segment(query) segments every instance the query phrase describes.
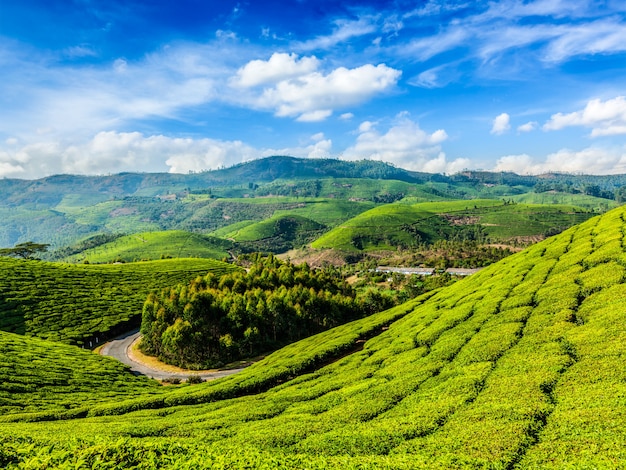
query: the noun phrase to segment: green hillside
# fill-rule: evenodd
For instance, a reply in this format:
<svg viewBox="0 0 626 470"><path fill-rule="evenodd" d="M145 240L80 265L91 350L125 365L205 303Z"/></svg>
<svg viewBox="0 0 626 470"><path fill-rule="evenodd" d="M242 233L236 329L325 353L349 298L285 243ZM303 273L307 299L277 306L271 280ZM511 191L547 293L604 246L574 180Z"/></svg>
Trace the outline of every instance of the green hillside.
<svg viewBox="0 0 626 470"><path fill-rule="evenodd" d="M157 382L132 374L118 361L103 357L76 347L60 344L0 331L0 415L10 415L21 414L22 418L37 419L43 413L58 417L80 416L80 409L95 405L103 401L128 399L139 394L156 394L164 391Z"/></svg>
<svg viewBox="0 0 626 470"><path fill-rule="evenodd" d="M108 400L89 408L88 418L40 423L4 423L0 430L0 463L9 468L75 467L148 468L341 468L365 469L496 468L507 469L620 468L626 460L626 397L626 320L626 211L620 207L537 244L444 289L377 316L334 329L280 350L243 372L218 381L121 402Z"/></svg>
<svg viewBox="0 0 626 470"><path fill-rule="evenodd" d="M131 234L152 231L177 230L206 234L236 223L252 220L259 221L278 215L296 215L308 218L328 227L333 227L375 206L400 201L415 203L431 201L489 199L507 199L527 203L567 204L602 211L626 200L626 175L599 176L552 174L536 176L470 171L452 175L431 174L408 171L383 162L370 160L350 161L272 156L217 170L190 174L134 173L100 176L56 175L34 180L0 179L0 248L30 241L50 244L52 249L63 248L89 236L108 233Z"/></svg>
<svg viewBox="0 0 626 470"><path fill-rule="evenodd" d="M91 263L104 263L118 260L129 262L140 260L155 260L164 257L187 258L206 258L221 259L229 256L228 250L232 248L232 243L222 239L181 231L160 231L158 232L144 232L121 237L113 241L65 258L61 261L70 262L80 262L87 260Z"/></svg>
<svg viewBox="0 0 626 470"><path fill-rule="evenodd" d="M443 239L473 239L478 236L490 241L504 241L516 237L540 236L559 232L594 215L579 207L563 205L515 204L493 199L477 200L446 201L411 204L396 203L377 207L358 215L325 234L311 244L315 248L332 248L347 251L362 250L366 251L416 247L423 243L430 244Z"/></svg>
<svg viewBox="0 0 626 470"><path fill-rule="evenodd" d="M143 304L149 292L182 283L186 283L198 276L213 272L219 274L236 268L232 265L209 259L176 259L122 264L100 265L76 265L0 257L0 330L23 334L66 343L72 343L92 347L114 334L127 331L130 327L139 326Z"/></svg>
<svg viewBox="0 0 626 470"><path fill-rule="evenodd" d="M326 227L310 219L296 215L279 215L266 220L245 225L225 234L226 238L236 241L239 248L245 251L252 251L280 253L305 244L314 240L326 231Z"/></svg>
<svg viewBox="0 0 626 470"><path fill-rule="evenodd" d="M571 205L599 212L603 212L621 205L617 201L584 194L574 194L552 191L538 193L532 192L509 197L510 199L519 203L532 204L562 204Z"/></svg>
<svg viewBox="0 0 626 470"><path fill-rule="evenodd" d="M423 201L444 200L445 196L433 190L430 184L410 182L405 180L364 178L356 176L349 178L338 178L328 177L312 179L294 179L290 180L280 179L258 186L250 194L256 197L281 196L338 199L357 201L370 201L378 203L389 203L409 197Z"/></svg>

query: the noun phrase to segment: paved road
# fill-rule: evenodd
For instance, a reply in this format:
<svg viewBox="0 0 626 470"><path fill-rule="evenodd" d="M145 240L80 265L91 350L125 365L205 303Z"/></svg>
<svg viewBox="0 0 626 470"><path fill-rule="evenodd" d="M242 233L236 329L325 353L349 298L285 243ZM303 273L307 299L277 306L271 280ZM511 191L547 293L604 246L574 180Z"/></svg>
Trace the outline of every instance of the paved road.
<svg viewBox="0 0 626 470"><path fill-rule="evenodd" d="M171 378L187 379L191 375L197 375L206 380L216 379L230 375L240 371L242 369L235 369L207 371L170 372L150 367L134 360L130 357L129 352L132 345L140 336L139 330L134 330L107 343L100 349L100 354L106 356L112 357L129 366L132 372L159 380Z"/></svg>

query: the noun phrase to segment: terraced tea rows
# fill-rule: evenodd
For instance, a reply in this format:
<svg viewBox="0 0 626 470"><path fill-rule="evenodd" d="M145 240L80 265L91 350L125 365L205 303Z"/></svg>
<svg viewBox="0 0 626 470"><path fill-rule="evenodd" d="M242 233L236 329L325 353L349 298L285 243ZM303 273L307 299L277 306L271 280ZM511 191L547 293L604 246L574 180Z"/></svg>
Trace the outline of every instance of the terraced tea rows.
<svg viewBox="0 0 626 470"><path fill-rule="evenodd" d="M322 367L324 360L347 351L362 323L349 324L287 347L236 376L191 388L181 388L162 395L88 407L91 418L44 423L7 423L0 432L4 445L0 460L8 466L38 468L43 465L76 466L107 462L120 468L142 465L146 468L526 468L619 468L626 459L626 418L624 414L626 341L626 221L623 207L593 219L493 265L475 275L407 305L379 314L366 330L372 332L390 323L389 327L363 344L363 348Z"/></svg>
<svg viewBox="0 0 626 470"><path fill-rule="evenodd" d="M64 345L4 332L0 332L0 410L1 420L9 420L11 415L19 414L21 419L41 419L44 415L58 418L78 416L88 407L109 400L127 399L140 394L156 394L165 391L156 382L143 377L134 376L121 363L72 346Z"/></svg>
<svg viewBox="0 0 626 470"><path fill-rule="evenodd" d="M480 229L484 237L496 241L502 241L521 236L542 236L548 232L556 233L590 218L593 214L575 206L555 205L507 204L500 200L462 200L458 201L423 202L416 204L395 203L382 206L369 210L351 219L325 234L311 244L315 248L332 248L350 251L368 251L386 249L394 249L399 246L406 248L433 243L439 240L463 236L463 231L472 227Z"/></svg>
<svg viewBox="0 0 626 470"><path fill-rule="evenodd" d="M202 258L221 259L229 256L228 249L232 248L232 243L221 239L183 231L172 230L138 233L121 237L111 242L84 251L80 253L63 259L64 262L82 262L87 259L90 263L104 263L118 261L131 262L141 260L157 260L164 257L187 258Z"/></svg>
<svg viewBox="0 0 626 470"><path fill-rule="evenodd" d="M0 330L35 336L46 339L92 347L114 333L120 333L139 324L144 301L151 291L189 281L210 271L219 274L235 268L231 265L210 259L177 259L127 264L99 265L75 265L0 258Z"/></svg>

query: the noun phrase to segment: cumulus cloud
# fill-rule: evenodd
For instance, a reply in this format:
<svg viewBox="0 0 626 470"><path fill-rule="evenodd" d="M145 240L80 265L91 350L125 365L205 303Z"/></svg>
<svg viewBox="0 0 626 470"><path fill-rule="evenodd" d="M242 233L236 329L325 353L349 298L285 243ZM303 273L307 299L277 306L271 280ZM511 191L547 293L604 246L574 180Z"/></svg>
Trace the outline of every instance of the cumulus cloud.
<svg viewBox="0 0 626 470"><path fill-rule="evenodd" d="M531 121L517 127L517 131L521 133L531 132L537 128L538 124L536 121Z"/></svg>
<svg viewBox="0 0 626 470"><path fill-rule="evenodd" d="M261 156L286 155L304 158L331 158L332 140L326 138L323 133L317 133L310 137L311 143L305 143L301 146L276 149L264 149Z"/></svg>
<svg viewBox="0 0 626 470"><path fill-rule="evenodd" d="M387 91L397 83L402 72L382 64L376 66L369 64L351 69L339 67L326 74L319 70L321 64L313 57L299 59L295 54L275 54L267 61L251 61L238 71L234 82L237 86L251 89L250 94L242 96L243 104L248 104L260 109L272 110L278 117L294 117L301 121L310 122L323 120L330 116L335 109L357 104L366 101L376 94ZM254 86L261 84L269 85L260 90L252 90ZM260 71L259 79L254 80L253 71Z"/></svg>
<svg viewBox="0 0 626 470"><path fill-rule="evenodd" d="M270 83L275 83L311 73L317 70L319 66L319 62L317 58L313 57L303 57L300 60L296 54L278 53L274 53L268 61L258 60L252 60L238 70L234 82L236 84L243 87L250 87Z"/></svg>
<svg viewBox="0 0 626 470"><path fill-rule="evenodd" d="M510 130L510 116L506 113L502 113L496 117L493 121L491 132L492 134L499 135L506 133Z"/></svg>
<svg viewBox="0 0 626 470"><path fill-rule="evenodd" d="M626 134L626 99L623 95L618 97L604 101L597 99L592 100L588 102L584 109L570 113L559 113L552 115L550 120L542 128L547 131L559 130L571 126L581 126L591 128L591 136L596 137L622 134Z"/></svg>
<svg viewBox="0 0 626 470"><path fill-rule="evenodd" d="M468 165L470 161L463 159L458 159L452 162L448 162L445 155L441 150L441 145L448 137L444 129L437 130L430 134L421 129L417 123L408 118L404 113L397 117L396 122L384 133L379 131L376 123L365 121L359 127L355 145L351 146L343 153L343 157L349 160L370 159L386 161L410 170L434 172L454 172Z"/></svg>
<svg viewBox="0 0 626 470"><path fill-rule="evenodd" d="M10 156L0 152L0 177L18 177L22 175L25 171L24 166L6 161L1 161L5 159L9 161Z"/></svg>
<svg viewBox="0 0 626 470"><path fill-rule="evenodd" d="M225 141L206 139L173 138L161 135L146 136L138 132L101 132L82 144L62 144L58 142L38 142L0 152L0 176L28 176L29 178L61 173L86 174L98 174L115 173L121 171L168 171L178 173L206 170L224 165L230 165L262 156L262 152L247 145L240 141Z"/></svg>
<svg viewBox="0 0 626 470"><path fill-rule="evenodd" d="M579 151L563 149L548 155L542 160L538 159L526 154L502 156L497 162L494 171L509 171L521 174L540 174L548 172L563 172L593 174L621 174L626 173L626 148L612 148L590 147Z"/></svg>

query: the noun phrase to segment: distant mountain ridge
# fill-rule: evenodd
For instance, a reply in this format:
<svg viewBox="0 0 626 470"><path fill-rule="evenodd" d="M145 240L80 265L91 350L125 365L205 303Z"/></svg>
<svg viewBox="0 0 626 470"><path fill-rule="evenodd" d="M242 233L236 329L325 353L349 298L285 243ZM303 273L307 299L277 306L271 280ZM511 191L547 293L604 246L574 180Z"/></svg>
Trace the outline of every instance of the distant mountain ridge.
<svg viewBox="0 0 626 470"><path fill-rule="evenodd" d="M95 176L75 175L56 175L34 180L0 179L0 248L28 241L50 244L54 248L66 247L96 234L128 234L153 231L176 230L207 234L231 224L258 222L272 217L298 214L329 229L362 212L378 205L401 201L410 204L428 201L490 199L513 201L517 197L525 196L528 202L575 205L600 212L626 201L626 175L602 176L566 175L519 176L514 173L467 171L452 175L433 174L410 171L378 160L351 161L273 156L211 171L186 174L154 173L125 173Z"/></svg>
<svg viewBox="0 0 626 470"><path fill-rule="evenodd" d="M411 183L420 183L444 177L437 175L408 171L384 162L372 160L352 161L345 161L333 159L314 159L283 156L273 156L238 164L228 168L188 174L162 173L122 173L110 175L91 176L62 174L50 176L35 180L7 179L0 179L0 205L13 206L31 202L46 205L57 205L66 194L78 194L101 195L103 200L113 197L150 196L184 190L197 190L209 187L220 187L246 183L265 183L280 179L349 178L368 178L405 181Z"/></svg>
<svg viewBox="0 0 626 470"><path fill-rule="evenodd" d="M121 198L133 196L156 196L184 190L193 191L212 187L216 188L236 185L266 183L281 179L367 178L383 180L394 180L417 184L429 182L460 184L504 185L533 187L539 185L544 190L566 187L590 188L591 195L603 197L602 192L612 192L626 184L626 175L608 175L602 176L550 173L542 175L519 175L509 172L497 172L469 170L452 175L435 174L406 170L382 161L374 160L346 161L337 159L316 159L285 156L272 156L237 164L231 167L189 174L163 173L124 173L94 176L61 174L32 180L4 178L0 180L0 206L17 206L25 204L36 204L40 207L57 206L66 195L89 195L90 199L103 201L112 198Z"/></svg>

